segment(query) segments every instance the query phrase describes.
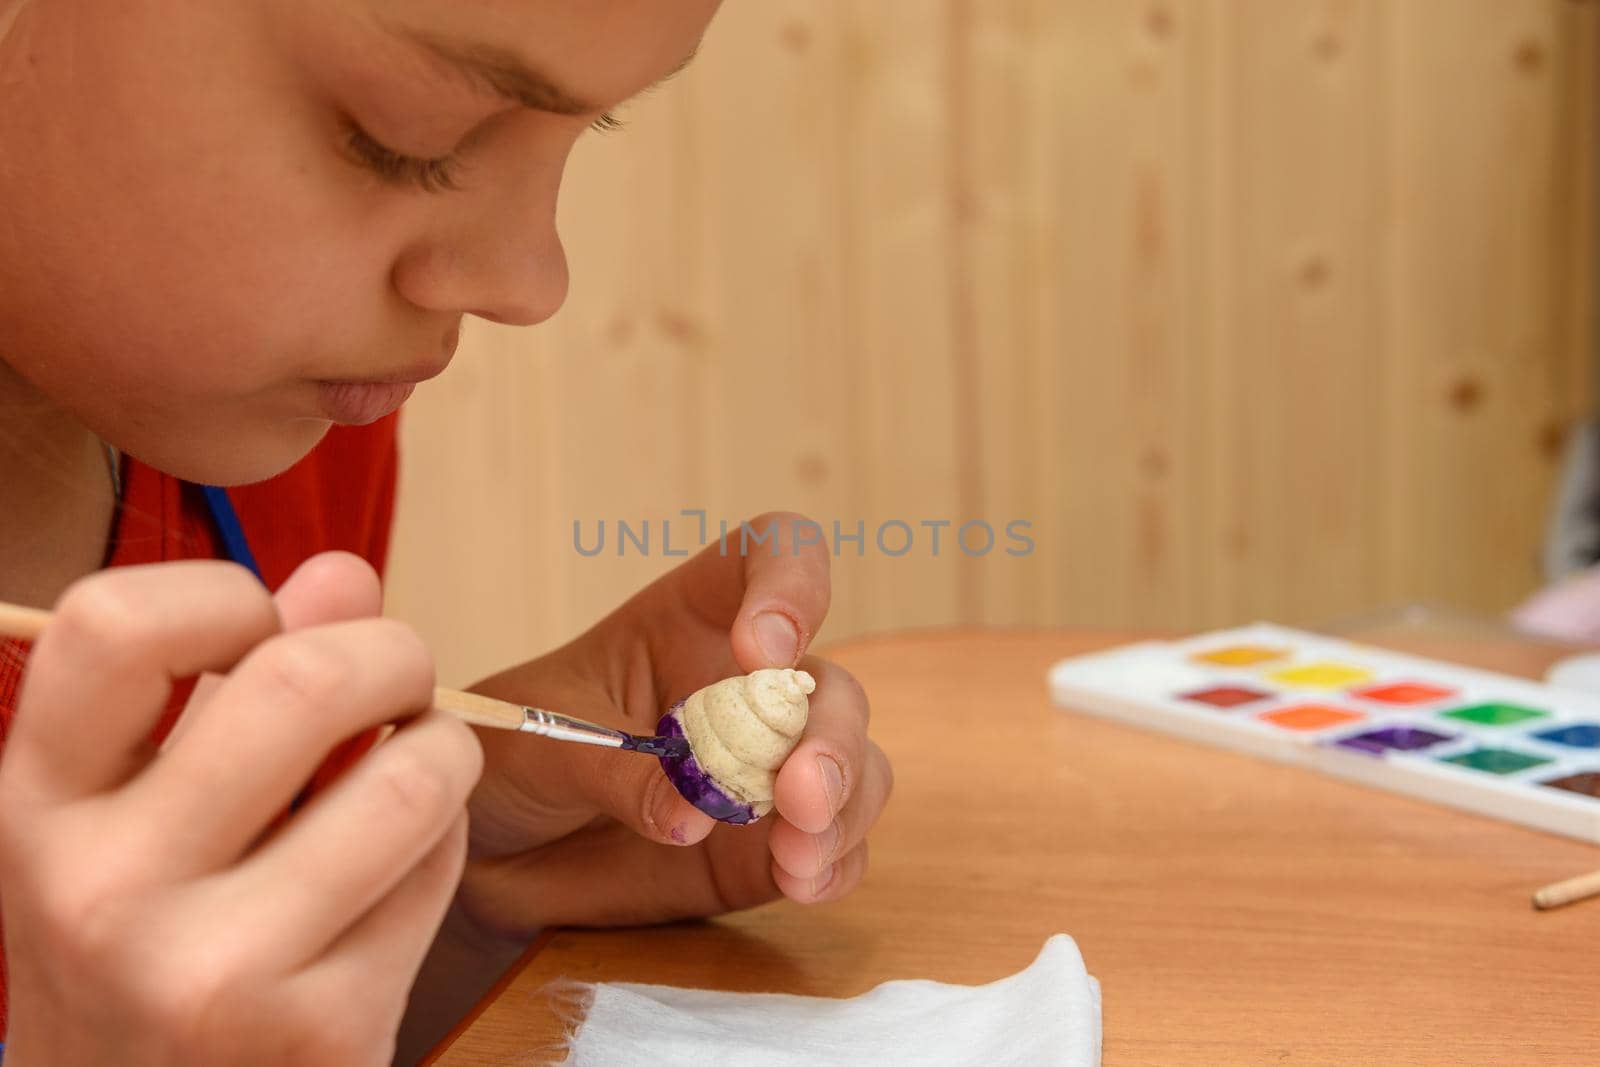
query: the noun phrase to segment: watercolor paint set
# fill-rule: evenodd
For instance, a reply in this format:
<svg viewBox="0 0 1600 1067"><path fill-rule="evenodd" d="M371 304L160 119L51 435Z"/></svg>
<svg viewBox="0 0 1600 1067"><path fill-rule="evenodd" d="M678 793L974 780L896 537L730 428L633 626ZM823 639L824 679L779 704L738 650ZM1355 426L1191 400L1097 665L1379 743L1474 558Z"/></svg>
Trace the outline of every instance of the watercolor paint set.
<svg viewBox="0 0 1600 1067"><path fill-rule="evenodd" d="M1290 763L1377 787L1600 844L1600 696L1360 645L1266 623L1169 642L1147 642L1062 660L1048 674L1052 698L1060 706Z"/></svg>

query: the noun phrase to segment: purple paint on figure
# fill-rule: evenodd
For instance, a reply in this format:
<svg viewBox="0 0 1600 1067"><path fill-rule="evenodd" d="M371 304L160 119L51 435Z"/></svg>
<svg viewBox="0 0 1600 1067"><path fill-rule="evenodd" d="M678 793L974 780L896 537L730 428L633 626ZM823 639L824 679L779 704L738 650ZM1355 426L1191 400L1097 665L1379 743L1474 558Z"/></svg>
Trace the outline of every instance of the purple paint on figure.
<svg viewBox="0 0 1600 1067"><path fill-rule="evenodd" d="M747 824L759 818L750 805L735 799L716 786L691 754L680 757L662 756L660 762L667 776L679 793L699 810L719 821L737 825ZM677 714L683 707L683 702L679 702L658 722L656 733L664 737L681 738L685 736Z"/></svg>

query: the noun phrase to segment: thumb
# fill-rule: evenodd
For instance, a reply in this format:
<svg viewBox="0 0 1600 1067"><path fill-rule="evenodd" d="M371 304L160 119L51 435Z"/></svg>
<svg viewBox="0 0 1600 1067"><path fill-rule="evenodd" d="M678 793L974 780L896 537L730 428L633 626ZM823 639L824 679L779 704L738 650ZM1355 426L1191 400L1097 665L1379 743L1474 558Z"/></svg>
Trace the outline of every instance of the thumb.
<svg viewBox="0 0 1600 1067"><path fill-rule="evenodd" d="M504 744L518 742L512 774L533 810L548 814L552 825L544 829L564 833L601 815L615 821L639 837L661 845L693 845L705 839L715 826L715 821L692 805L678 793L654 757L607 748L526 739L519 736L506 738ZM502 739L496 737L484 741L491 746ZM575 706L576 715L584 710Z"/></svg>

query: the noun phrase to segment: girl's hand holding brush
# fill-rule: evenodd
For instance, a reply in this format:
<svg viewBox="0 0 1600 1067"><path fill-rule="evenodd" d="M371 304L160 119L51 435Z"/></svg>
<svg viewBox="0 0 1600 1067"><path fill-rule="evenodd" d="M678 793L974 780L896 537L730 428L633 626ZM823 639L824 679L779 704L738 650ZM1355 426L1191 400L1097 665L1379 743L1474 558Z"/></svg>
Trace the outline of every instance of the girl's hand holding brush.
<svg viewBox="0 0 1600 1067"><path fill-rule="evenodd" d="M11 995L7 1067L64 1062L388 1064L409 988L456 888L466 844L465 801L481 770L481 749L465 724L432 709L433 666L425 646L408 627L382 618L377 576L356 557L331 553L311 559L272 598L246 570L227 563L191 562L109 570L82 580L67 593L34 648L0 771L0 884ZM274 826L333 746L376 725L398 721L398 730L291 818ZM190 701L180 730L159 753L151 738L176 684L205 671L225 675Z"/></svg>

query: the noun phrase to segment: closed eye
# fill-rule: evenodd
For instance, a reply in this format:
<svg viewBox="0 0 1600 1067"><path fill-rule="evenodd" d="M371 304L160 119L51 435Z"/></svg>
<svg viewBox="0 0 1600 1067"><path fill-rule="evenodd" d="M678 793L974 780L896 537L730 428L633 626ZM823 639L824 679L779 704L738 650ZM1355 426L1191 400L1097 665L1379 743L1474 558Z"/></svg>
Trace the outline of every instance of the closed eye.
<svg viewBox="0 0 1600 1067"><path fill-rule="evenodd" d="M439 158L419 158L398 152L379 142L359 126L351 122L346 137L346 147L355 160L390 184L414 186L428 192L438 192L456 189L456 171L460 161L458 154L454 152Z"/></svg>
<svg viewBox="0 0 1600 1067"><path fill-rule="evenodd" d="M354 122L349 122L346 138L346 147L356 161L391 184L414 186L428 192L452 191L458 188L457 171L462 162L459 153L454 151L442 157L426 158L411 156L392 149L378 141ZM591 129L601 132L616 132L625 128L626 122L608 110L591 123Z"/></svg>

